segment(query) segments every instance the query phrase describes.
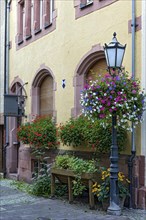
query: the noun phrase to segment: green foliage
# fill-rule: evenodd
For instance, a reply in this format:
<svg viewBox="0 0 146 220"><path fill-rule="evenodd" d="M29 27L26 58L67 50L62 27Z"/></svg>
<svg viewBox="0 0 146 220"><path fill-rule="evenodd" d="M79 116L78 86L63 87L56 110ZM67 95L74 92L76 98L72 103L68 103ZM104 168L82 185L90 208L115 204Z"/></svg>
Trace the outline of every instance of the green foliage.
<svg viewBox="0 0 146 220"><path fill-rule="evenodd" d="M39 172L35 172L34 176L32 180L32 184L29 184L22 181L14 181L10 184L13 186L17 189L24 192L37 196L42 196L47 198L48 197L51 195L51 182L50 171L51 165L48 165L44 163L42 163L43 168ZM59 197L63 196L67 191L67 186L62 184L58 184L60 183L56 184L55 193L56 196Z"/></svg>
<svg viewBox="0 0 146 220"><path fill-rule="evenodd" d="M76 175L76 176L72 183L73 183L73 195L76 196L81 195L86 188L86 187L81 181L81 175L84 173L94 173L99 171L99 167L97 162L94 160L84 160L80 158L74 156L66 155L58 155L55 159L55 161L53 165L54 168L65 169L67 169L73 171Z"/></svg>
<svg viewBox="0 0 146 220"><path fill-rule="evenodd" d="M25 144L29 144L31 147L31 151L36 157L40 157L44 155L45 151L51 148L56 146L57 144L56 126L55 126L50 117L44 116L40 116L42 117L36 117L36 119L31 123L27 123L24 125L22 125L18 128L17 133L18 138L21 142Z"/></svg>
<svg viewBox="0 0 146 220"><path fill-rule="evenodd" d="M93 123L92 121L87 119L87 117L81 116L79 117L74 119L72 118L63 125L60 126L59 131L59 136L63 144L66 145L75 147L78 146L87 146L93 148L96 152L105 153L109 153L110 151L112 136L112 127L111 123L105 128L103 128L100 124L99 120L95 120ZM124 150L125 149L125 145L127 141L127 135L126 130L121 127L117 127L117 139L119 150L119 152Z"/></svg>
<svg viewBox="0 0 146 220"><path fill-rule="evenodd" d="M42 168L39 172L35 172L34 176L33 181L30 188L29 189L29 193L38 196L49 197L51 194L51 171L50 173L51 164L48 164L42 163ZM62 184L58 184L60 183L56 184L55 193L56 196L59 197L63 196L67 191L67 186Z"/></svg>
<svg viewBox="0 0 146 220"><path fill-rule="evenodd" d="M82 184L81 179L79 178L75 178L75 180L73 180L73 185L72 189L73 191L73 195L76 196L82 195L83 191L86 190L86 186Z"/></svg>
<svg viewBox="0 0 146 220"><path fill-rule="evenodd" d="M19 181L13 180L11 184L13 186L17 188L15 189L17 189L24 192L29 192L30 186L29 184L24 182L25 181Z"/></svg>
<svg viewBox="0 0 146 220"><path fill-rule="evenodd" d="M32 184L30 189L30 193L34 195L39 196L48 197L50 195L51 191L51 186L50 169L51 165L47 165L47 164L42 162L42 168L38 171L40 172L36 172L35 171L34 176L32 180Z"/></svg>
<svg viewBox="0 0 146 220"><path fill-rule="evenodd" d="M74 147L83 145L85 142L84 132L83 132L85 120L83 117L80 117L76 118L72 118L68 121L67 121L65 125L61 125L59 130L59 134L62 142L63 142L63 144L70 146L74 146ZM86 122L87 124L87 121Z"/></svg>
<svg viewBox="0 0 146 220"><path fill-rule="evenodd" d="M84 160L80 158L74 156L68 155L58 155L55 159L53 166L53 167L58 168L66 169L71 170L77 174L77 175L81 175L83 173L93 173L99 170L99 167L97 161L93 160Z"/></svg>

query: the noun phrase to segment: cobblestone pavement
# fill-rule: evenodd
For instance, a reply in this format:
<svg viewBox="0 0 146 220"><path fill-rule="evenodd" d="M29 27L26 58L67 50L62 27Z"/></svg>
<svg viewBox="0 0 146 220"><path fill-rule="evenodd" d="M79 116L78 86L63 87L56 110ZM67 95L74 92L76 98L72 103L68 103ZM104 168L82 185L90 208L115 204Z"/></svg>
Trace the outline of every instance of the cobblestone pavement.
<svg viewBox="0 0 146 220"><path fill-rule="evenodd" d="M121 216L114 216L108 215L104 212L99 211L95 210L90 210L87 205L79 203L71 204L64 200L54 199L47 199L39 197L31 196L25 193L18 191L15 187L11 185L12 180L1 180L0 183L0 220L146 220L146 210L134 210L124 209Z"/></svg>

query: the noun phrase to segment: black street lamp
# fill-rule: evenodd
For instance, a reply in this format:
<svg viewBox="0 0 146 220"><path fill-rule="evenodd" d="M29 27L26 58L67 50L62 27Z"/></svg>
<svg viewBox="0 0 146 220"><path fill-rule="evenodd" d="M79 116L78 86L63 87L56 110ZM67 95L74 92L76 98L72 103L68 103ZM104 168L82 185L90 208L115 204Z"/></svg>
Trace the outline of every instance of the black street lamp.
<svg viewBox="0 0 146 220"><path fill-rule="evenodd" d="M118 155L117 136L117 131L116 127L117 123L117 119L116 112L113 112L112 115L112 144L111 148L110 165L110 206L109 206L107 211L109 214L116 215L121 215L121 209L119 205L119 199L118 180L118 174L119 170L118 163ZM109 71L110 75L111 73L111 69L117 70L121 69L121 67L125 51L126 45L124 46L120 44L117 40L116 35L114 32L112 41L107 45L106 43L104 49L107 64Z"/></svg>

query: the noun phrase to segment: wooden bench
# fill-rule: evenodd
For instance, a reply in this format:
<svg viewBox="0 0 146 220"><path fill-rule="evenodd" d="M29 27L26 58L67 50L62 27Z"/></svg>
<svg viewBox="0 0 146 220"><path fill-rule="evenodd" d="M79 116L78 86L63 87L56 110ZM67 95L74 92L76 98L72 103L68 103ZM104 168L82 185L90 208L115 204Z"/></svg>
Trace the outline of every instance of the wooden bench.
<svg viewBox="0 0 146 220"><path fill-rule="evenodd" d="M74 180L76 176L76 175L73 171L69 170L61 169L52 168L51 171L51 196L53 197L55 194L55 178L56 178L62 183L64 183L68 185L68 191L69 201L70 203L73 202L73 196L72 185L73 187L72 180ZM95 207L94 198L94 194L92 192L92 187L94 183L95 182L96 182L99 176L99 174L97 173L85 173L81 175L81 181L88 187L89 191L89 205L91 209L94 209Z"/></svg>

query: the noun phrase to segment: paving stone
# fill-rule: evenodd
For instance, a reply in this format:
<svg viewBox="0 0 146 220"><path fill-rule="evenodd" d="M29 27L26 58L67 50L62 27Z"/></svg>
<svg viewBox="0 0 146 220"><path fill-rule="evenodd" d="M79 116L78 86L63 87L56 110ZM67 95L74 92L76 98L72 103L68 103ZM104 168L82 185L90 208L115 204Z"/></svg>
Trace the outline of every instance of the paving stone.
<svg viewBox="0 0 146 220"><path fill-rule="evenodd" d="M121 216L114 216L108 215L104 212L96 210L90 210L88 206L78 202L71 204L68 203L68 201L59 199L47 199L40 197L31 196L25 193L15 189L16 188L10 184L13 183L9 180L2 180L0 183L0 220L146 220L146 210L134 210L124 209Z"/></svg>

